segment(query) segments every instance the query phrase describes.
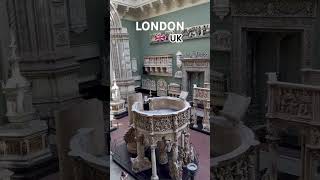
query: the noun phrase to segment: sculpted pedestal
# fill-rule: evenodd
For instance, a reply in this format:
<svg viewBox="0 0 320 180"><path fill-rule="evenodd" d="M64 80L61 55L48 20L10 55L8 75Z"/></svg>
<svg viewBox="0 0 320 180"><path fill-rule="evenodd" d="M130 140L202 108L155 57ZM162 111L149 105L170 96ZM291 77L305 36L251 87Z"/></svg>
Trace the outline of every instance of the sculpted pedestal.
<svg viewBox="0 0 320 180"><path fill-rule="evenodd" d="M137 142L137 157L135 158L131 158L132 166L132 170L136 173L147 170L151 168L151 163L148 158L145 157L144 146L144 136L142 135L138 137Z"/></svg>

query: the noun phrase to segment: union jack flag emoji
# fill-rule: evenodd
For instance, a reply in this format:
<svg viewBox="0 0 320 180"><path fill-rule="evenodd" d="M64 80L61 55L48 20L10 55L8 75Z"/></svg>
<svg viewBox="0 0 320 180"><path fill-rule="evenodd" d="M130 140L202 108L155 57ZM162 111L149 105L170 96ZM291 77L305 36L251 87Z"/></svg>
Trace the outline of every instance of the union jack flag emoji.
<svg viewBox="0 0 320 180"><path fill-rule="evenodd" d="M166 35L164 34L156 34L154 38L155 38L155 41L159 42L167 40L166 39Z"/></svg>

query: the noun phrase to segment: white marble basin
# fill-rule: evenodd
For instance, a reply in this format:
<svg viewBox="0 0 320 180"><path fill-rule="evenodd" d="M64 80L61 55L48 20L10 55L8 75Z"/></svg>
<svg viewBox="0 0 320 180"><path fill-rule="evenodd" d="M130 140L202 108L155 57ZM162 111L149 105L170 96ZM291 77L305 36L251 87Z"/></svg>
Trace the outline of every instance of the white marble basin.
<svg viewBox="0 0 320 180"><path fill-rule="evenodd" d="M143 107L140 102L133 103L132 110L135 121L135 125L138 130L149 132L171 132L176 131L180 129L186 128L189 123L190 113L190 104L186 101L178 98L172 97L157 97L149 99L149 104L150 110L146 111L141 107Z"/></svg>

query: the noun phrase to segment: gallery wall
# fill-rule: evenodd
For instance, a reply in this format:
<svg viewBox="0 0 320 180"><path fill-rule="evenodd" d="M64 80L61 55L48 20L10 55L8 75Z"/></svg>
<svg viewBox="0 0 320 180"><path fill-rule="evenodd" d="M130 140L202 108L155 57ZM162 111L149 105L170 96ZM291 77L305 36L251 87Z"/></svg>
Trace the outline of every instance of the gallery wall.
<svg viewBox="0 0 320 180"><path fill-rule="evenodd" d="M209 53L210 49L210 39L208 38L186 40L182 43L172 43L150 44L150 40L151 34L156 33L156 31L149 31L137 32L135 29L135 21L122 20L122 26L128 28L131 59L136 58L137 60L138 72L133 75L142 75L142 78L155 79L153 80L161 79L159 78L166 80L168 84L172 82L181 83L181 79L174 78L174 73L178 70L176 64L176 53L180 50L183 54L187 53L198 52L204 52ZM172 21L174 22L179 21L179 22L183 21L185 25L185 28L198 25L206 24L210 24L210 16L209 18L210 8L209 3L200 5L173 12L145 20L146 21L151 21L155 22L159 21L163 21L167 22ZM166 55L169 54L173 54L173 59L172 76L168 77L164 76L155 76L143 74L143 57L151 55Z"/></svg>

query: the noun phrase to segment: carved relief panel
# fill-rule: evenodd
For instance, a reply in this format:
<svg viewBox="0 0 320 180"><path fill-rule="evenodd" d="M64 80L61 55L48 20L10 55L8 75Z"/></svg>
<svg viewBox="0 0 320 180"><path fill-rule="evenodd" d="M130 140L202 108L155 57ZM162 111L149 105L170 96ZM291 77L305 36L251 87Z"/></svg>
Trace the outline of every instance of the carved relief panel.
<svg viewBox="0 0 320 180"><path fill-rule="evenodd" d="M217 51L230 51L231 49L231 33L228 31L222 30L218 30L213 33L213 49Z"/></svg>
<svg viewBox="0 0 320 180"><path fill-rule="evenodd" d="M155 80L146 79L142 79L142 88L145 89L149 90L156 91L156 84Z"/></svg>
<svg viewBox="0 0 320 180"><path fill-rule="evenodd" d="M168 88L167 83L165 80L161 79L159 79L157 83L157 96L167 96L167 90L168 92L167 86Z"/></svg>
<svg viewBox="0 0 320 180"><path fill-rule="evenodd" d="M170 83L168 86L168 95L171 96L175 97L179 97L179 96L181 92L181 86L178 84L174 83Z"/></svg>
<svg viewBox="0 0 320 180"><path fill-rule="evenodd" d="M314 17L316 14L316 0L282 0L281 1L277 0L244 0L240 1L236 0L233 0L231 4L231 11L233 16L268 16L291 17Z"/></svg>

